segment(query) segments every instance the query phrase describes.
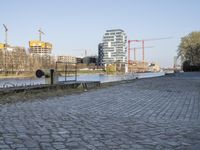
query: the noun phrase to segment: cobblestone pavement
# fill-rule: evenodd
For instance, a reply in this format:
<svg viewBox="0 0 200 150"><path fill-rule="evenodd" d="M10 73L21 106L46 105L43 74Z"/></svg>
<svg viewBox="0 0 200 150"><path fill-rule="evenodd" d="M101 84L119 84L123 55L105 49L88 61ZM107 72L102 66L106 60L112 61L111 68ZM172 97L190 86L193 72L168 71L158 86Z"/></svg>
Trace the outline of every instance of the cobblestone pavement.
<svg viewBox="0 0 200 150"><path fill-rule="evenodd" d="M151 149L155 150L164 149L189 149L200 150L200 78L166 77L157 78L137 80L133 83L123 84L102 89L94 90L78 94L46 99L47 100L39 100L0 105L0 150L6 150L11 149L22 150L31 149L35 150L40 149L48 150L55 149L73 149L84 150L89 149L93 150L97 149L101 150L112 149Z"/></svg>

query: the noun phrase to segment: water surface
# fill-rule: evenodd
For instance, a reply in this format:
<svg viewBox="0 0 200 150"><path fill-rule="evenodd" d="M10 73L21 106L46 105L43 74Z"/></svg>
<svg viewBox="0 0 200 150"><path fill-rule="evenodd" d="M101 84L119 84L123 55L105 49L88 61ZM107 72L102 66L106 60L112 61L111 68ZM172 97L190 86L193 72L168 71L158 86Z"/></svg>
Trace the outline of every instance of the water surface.
<svg viewBox="0 0 200 150"><path fill-rule="evenodd" d="M78 75L77 77L77 81L100 81L101 83L108 82L118 81L125 80L133 79L138 78L147 78L159 76L163 76L165 74L162 72L158 72L160 73L136 73L132 74L118 75L110 75L96 74ZM45 84L45 79L43 78L12 78L10 79L0 79L0 88L6 87L19 86L32 85ZM66 80L67 81L75 80L75 77L73 76L69 77L67 77ZM59 81L65 81L65 77L59 77Z"/></svg>

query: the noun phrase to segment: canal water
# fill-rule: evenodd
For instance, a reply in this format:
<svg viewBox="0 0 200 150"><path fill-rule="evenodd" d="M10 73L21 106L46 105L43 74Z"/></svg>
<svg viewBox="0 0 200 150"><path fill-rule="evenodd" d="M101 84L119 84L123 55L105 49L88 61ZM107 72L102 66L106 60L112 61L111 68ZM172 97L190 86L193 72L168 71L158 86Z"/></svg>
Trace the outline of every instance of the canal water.
<svg viewBox="0 0 200 150"><path fill-rule="evenodd" d="M134 79L139 78L148 78L152 77L163 76L164 74L164 72L160 72L156 73L136 73L132 74L118 75L112 75L96 74L78 75L77 77L77 81L100 81L101 83L117 81L126 80ZM40 84L45 84L45 82L44 78L13 78L11 79L0 79L0 88L16 86L37 85ZM69 77L67 77L66 80L67 81L75 80L75 77L73 76ZM59 77L59 81L65 81L65 77Z"/></svg>

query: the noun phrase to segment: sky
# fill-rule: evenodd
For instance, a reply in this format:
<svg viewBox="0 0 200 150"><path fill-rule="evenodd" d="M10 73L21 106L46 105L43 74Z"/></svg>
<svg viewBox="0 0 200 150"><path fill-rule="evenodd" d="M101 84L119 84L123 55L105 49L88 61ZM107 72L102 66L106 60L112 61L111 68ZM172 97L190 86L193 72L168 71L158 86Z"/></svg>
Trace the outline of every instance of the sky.
<svg viewBox="0 0 200 150"><path fill-rule="evenodd" d="M8 28L8 44L15 46L23 46L28 48L28 41L39 39L38 30L40 28L46 33L42 38L43 41L51 42L53 45L53 55L59 55L84 56L84 50L87 49L87 55L97 55L98 51L98 43L102 42L103 35L105 34L106 30L113 29L122 29L127 33L128 40L172 37L170 39L144 42L146 47L151 46L153 48L145 48L145 60L158 63L163 67L172 67L174 58L182 37L193 31L200 31L200 0L0 0L1 4L0 19L0 42L4 42L4 31L3 24L6 24ZM138 60L142 60L141 51L142 50L138 49L137 58ZM134 43L130 47L140 47L141 45ZM131 52L131 56L133 59L133 52Z"/></svg>

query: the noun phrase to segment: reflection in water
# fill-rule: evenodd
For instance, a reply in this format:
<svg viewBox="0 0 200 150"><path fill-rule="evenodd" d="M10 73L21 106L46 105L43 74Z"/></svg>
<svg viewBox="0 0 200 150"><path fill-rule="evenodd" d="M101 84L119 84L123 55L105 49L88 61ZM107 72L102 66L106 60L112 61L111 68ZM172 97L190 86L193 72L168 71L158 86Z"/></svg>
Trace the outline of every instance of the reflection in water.
<svg viewBox="0 0 200 150"><path fill-rule="evenodd" d="M136 73L132 74L118 75L105 75L99 74L81 75L77 76L77 80L80 81L100 81L101 83L117 81L133 79L138 78L147 78L159 76L163 76L165 74L162 72L158 72L160 73ZM35 78L18 78L20 79L15 78L13 79L0 79L0 88L7 86L8 87L15 85L16 86L32 85L43 84L45 83L44 78L39 78L41 79ZM76 79L74 78L76 77L66 77L67 81ZM59 77L59 81L65 81L65 77Z"/></svg>
<svg viewBox="0 0 200 150"><path fill-rule="evenodd" d="M44 79L30 78L13 78L9 79L0 79L0 88L5 87L19 86L32 85L42 84L44 83Z"/></svg>

